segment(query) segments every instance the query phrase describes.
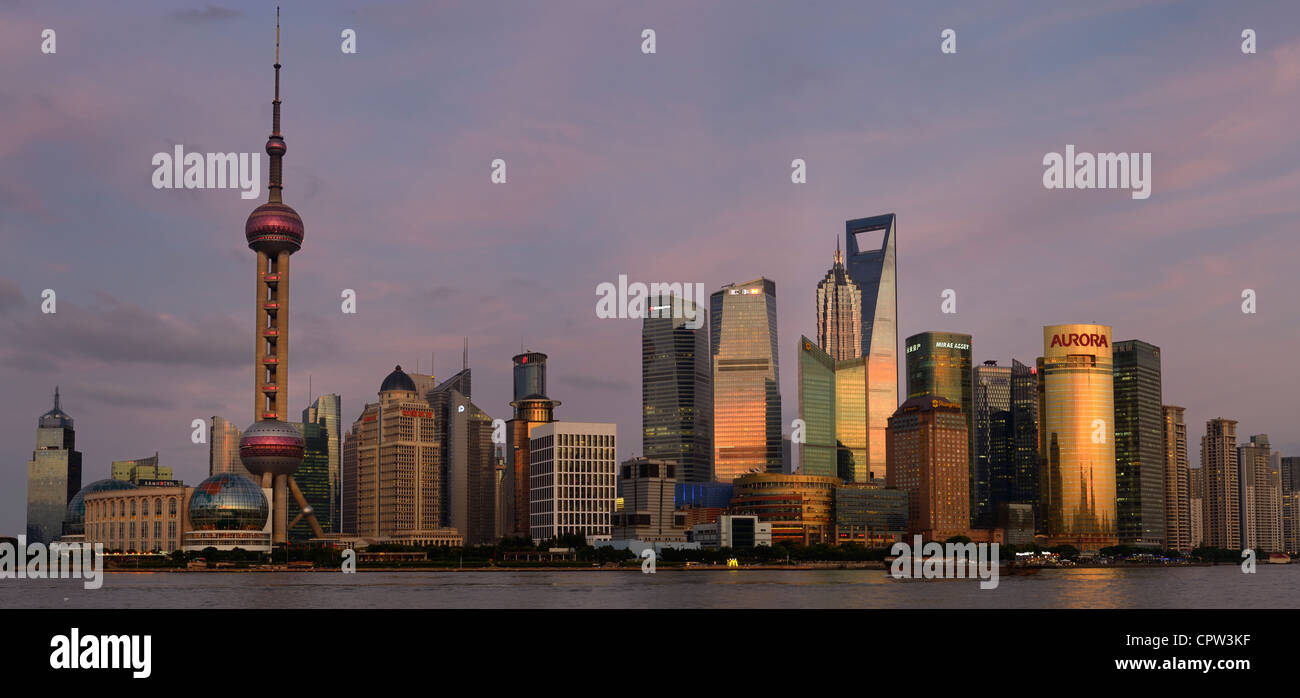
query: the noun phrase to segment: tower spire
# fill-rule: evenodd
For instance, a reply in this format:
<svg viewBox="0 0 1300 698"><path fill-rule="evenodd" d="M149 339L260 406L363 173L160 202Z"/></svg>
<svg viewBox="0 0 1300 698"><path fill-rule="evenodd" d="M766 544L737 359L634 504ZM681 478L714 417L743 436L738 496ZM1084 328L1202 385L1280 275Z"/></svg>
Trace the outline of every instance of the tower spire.
<svg viewBox="0 0 1300 698"><path fill-rule="evenodd" d="M55 411L60 409L60 398L59 389L57 384L54 393L54 407Z"/></svg>
<svg viewBox="0 0 1300 698"><path fill-rule="evenodd" d="M273 66L275 71L275 83L273 105L273 131L267 142L266 151L270 158L270 172L268 186L268 203L282 203L282 158L286 150L285 144L280 129L280 72L281 66L279 56L280 32L279 7L277 6L275 62Z"/></svg>

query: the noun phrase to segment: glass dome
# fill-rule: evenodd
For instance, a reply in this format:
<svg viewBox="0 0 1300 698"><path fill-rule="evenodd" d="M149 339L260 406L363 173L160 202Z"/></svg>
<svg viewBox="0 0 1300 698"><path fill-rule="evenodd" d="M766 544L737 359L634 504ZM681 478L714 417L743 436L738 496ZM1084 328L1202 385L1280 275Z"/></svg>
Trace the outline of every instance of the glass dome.
<svg viewBox="0 0 1300 698"><path fill-rule="evenodd" d="M128 481L109 479L102 479L85 486L73 496L68 505L64 521L63 531L64 535L84 535L85 496L95 492L118 490L137 489L136 485Z"/></svg>
<svg viewBox="0 0 1300 698"><path fill-rule="evenodd" d="M265 526L269 511L268 503L260 487L249 478L235 473L221 473L208 478L197 485L191 498L188 509L191 526L195 530L224 530L261 531Z"/></svg>

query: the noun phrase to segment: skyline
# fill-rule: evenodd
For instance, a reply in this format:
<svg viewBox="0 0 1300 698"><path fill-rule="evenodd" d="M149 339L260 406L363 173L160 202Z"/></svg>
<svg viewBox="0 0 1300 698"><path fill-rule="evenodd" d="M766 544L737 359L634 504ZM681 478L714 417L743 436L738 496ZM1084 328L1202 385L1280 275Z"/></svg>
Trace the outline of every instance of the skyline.
<svg viewBox="0 0 1300 698"><path fill-rule="evenodd" d="M1191 440L1216 416L1236 420L1242 435L1267 433L1283 455L1300 455L1297 410L1283 396L1300 388L1287 360L1300 326L1292 280L1300 168L1282 157L1298 136L1284 122L1300 103L1300 13L1237 8L1166 20L1157 9L1118 10L1112 5L1031 13L1015 22L896 8L830 10L818 18L766 9L704 17L687 7L548 11L451 8L450 17L386 6L349 13L287 4L285 117L295 124L287 193L312 231L312 245L296 259L291 414L323 392L343 395L342 422L355 420L391 366L443 355L434 375L451 376L463 335L474 345L476 401L493 419L510 417L510 357L524 348L548 354L560 421L615 421L622 435L640 433L640 321L597 319L595 286L618 278L702 282L707 291L760 276L776 281L784 433L798 410L794 338L815 335L815 295L845 221L891 210L898 214L898 339L925 331L970 333L975 362L1034 362L1044 326L1072 322L1111 324L1115 341L1141 339L1164 351L1165 404L1185 405ZM57 383L78 426L84 483L107 477L109 462L153 451L187 483L206 477L208 444L190 443L190 420L219 416L247 424L247 251L239 231L249 206L235 191L161 191L150 188L148 156L183 143L187 149L256 152L265 138L266 11L242 6L239 13L152 14L126 7L106 19L5 8L0 53L15 69L0 98L0 172L0 230L8 263L0 267L0 376L8 398L0 408L0 534L21 531L25 472L34 424ZM1140 202L1121 192L1045 191L1039 160L1069 143L1085 150L1154 150L1154 194ZM1080 45L1116 49L1135 33L1151 42L1124 57L1067 59ZM847 94L876 81L896 90L897 106ZM1262 31L1259 55L1241 56L1235 35L1245 25ZM659 30L660 53L643 57L634 41L643 24ZM60 29L59 53L44 57L34 49L43 25ZM959 54L940 56L937 32L952 24L961 34ZM336 36L342 27L358 28L360 53L341 57ZM488 162L499 155L510 162L509 184L490 185ZM547 43L576 24L592 30L574 46ZM42 288L57 289L59 313L45 317L38 309ZM789 184L789 161L808 159L808 185ZM1241 289L1259 291L1259 315L1239 312ZM338 312L342 288L358 291L358 315ZM958 314L940 313L940 292L956 289ZM163 26L145 47L124 28ZM882 43L854 42L866 26L882 27ZM624 437L617 460L640 453L640 439Z"/></svg>

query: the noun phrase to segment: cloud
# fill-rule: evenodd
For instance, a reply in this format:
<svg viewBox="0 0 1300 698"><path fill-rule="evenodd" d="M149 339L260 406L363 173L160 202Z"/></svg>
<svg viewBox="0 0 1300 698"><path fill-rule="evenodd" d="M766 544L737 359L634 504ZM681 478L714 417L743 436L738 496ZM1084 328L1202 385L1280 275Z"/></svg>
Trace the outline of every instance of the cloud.
<svg viewBox="0 0 1300 698"><path fill-rule="evenodd" d="M0 359L6 365L36 367L48 364L51 359L80 359L113 364L150 363L175 366L224 367L244 364L247 360L248 336L246 324L236 322L230 317L217 314L187 318L150 310L100 294L92 304L83 306L60 297L55 313L43 314L33 305L28 312L6 311L0 323L0 336L8 350ZM9 283L0 283L0 303L8 307L13 296Z"/></svg>

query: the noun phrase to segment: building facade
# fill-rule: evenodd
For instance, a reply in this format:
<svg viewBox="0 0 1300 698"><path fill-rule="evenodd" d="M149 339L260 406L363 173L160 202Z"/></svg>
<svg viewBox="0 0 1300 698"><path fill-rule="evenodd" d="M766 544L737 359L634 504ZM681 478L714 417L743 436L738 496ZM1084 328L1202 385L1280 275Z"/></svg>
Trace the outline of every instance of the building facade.
<svg viewBox="0 0 1300 698"><path fill-rule="evenodd" d="M195 488L181 486L163 487L136 487L88 492L84 498L84 541L90 544L103 543L105 551L170 553L182 549L182 537L191 527L188 517L189 500Z"/></svg>
<svg viewBox="0 0 1300 698"><path fill-rule="evenodd" d="M1113 348L1114 413L1114 435L1116 459L1116 499L1117 535L1121 544L1167 549L1165 508L1165 453L1160 348L1139 340L1115 341Z"/></svg>
<svg viewBox="0 0 1300 698"><path fill-rule="evenodd" d="M130 460L116 460L111 462L111 478L131 482L137 485L146 480L173 480L173 468L166 466L159 466L158 452L152 456L147 458Z"/></svg>
<svg viewBox="0 0 1300 698"><path fill-rule="evenodd" d="M757 515L722 515L716 521L694 525L691 537L704 549L730 549L749 548L772 545L772 524L760 520Z"/></svg>
<svg viewBox="0 0 1300 698"><path fill-rule="evenodd" d="M242 432L235 423L219 416L213 416L210 421L209 434L209 476L227 472L231 472L253 477L244 467L239 457L239 444Z"/></svg>
<svg viewBox="0 0 1300 698"><path fill-rule="evenodd" d="M502 535L512 537L526 537L530 535L532 523L530 502L531 484L530 458L532 433L538 426L554 421L554 409L562 403L546 396L546 355L538 352L525 352L513 357L513 378L514 400L510 403L514 411L512 419L507 421L505 486L507 490L505 517L510 526Z"/></svg>
<svg viewBox="0 0 1300 698"><path fill-rule="evenodd" d="M73 419L61 409L59 390L55 388L53 408L39 417L35 450L27 466L26 513L26 538L29 543L47 544L62 536L64 519L69 503L82 487L82 453L76 450L75 428Z"/></svg>
<svg viewBox="0 0 1300 698"><path fill-rule="evenodd" d="M324 451L328 476L328 513L323 517L319 516L323 528L328 532L341 532L342 447L342 419L341 396L337 394L326 394L317 397L302 413L303 424L317 424L320 428L316 438L321 439L313 447Z"/></svg>
<svg viewBox="0 0 1300 698"><path fill-rule="evenodd" d="M895 241L897 217L893 213L846 221L846 266L849 277L861 291L861 356L865 359L867 390L867 474L863 480L886 479L886 431L889 419L899 405L898 392L896 257ZM879 248L872 245L875 240L879 240Z"/></svg>
<svg viewBox="0 0 1300 698"><path fill-rule="evenodd" d="M651 543L666 542L685 542L687 538L686 515L676 511L675 502L677 466L672 463L644 458L634 458L619 464L619 488L622 493L623 507L612 515L612 539L629 539Z"/></svg>
<svg viewBox="0 0 1300 698"><path fill-rule="evenodd" d="M959 406L966 423L969 485L967 510L973 519L982 510L986 520L992 516L990 472L978 469L974 454L973 392L974 388L971 336L967 334L943 332L924 332L908 337L905 341L906 375L906 391L908 399L919 397L940 397Z"/></svg>
<svg viewBox="0 0 1300 698"><path fill-rule="evenodd" d="M470 369L466 366L456 375L432 389L426 397L438 420L438 435L441 445L439 452L444 458L440 468L445 484L443 525L461 532L467 545L484 545L496 540L496 467L492 436L492 418L470 400Z"/></svg>
<svg viewBox="0 0 1300 698"><path fill-rule="evenodd" d="M617 473L617 430L615 424L574 422L551 422L534 427L530 441L530 535L534 541L551 540L564 535L583 535L589 540L611 540Z"/></svg>
<svg viewBox="0 0 1300 698"><path fill-rule="evenodd" d="M959 404L939 396L911 397L899 407L889 421L888 435L888 488L905 491L908 496L908 533L932 540L943 541L952 536L968 534L970 530L968 437L965 416Z"/></svg>
<svg viewBox="0 0 1300 698"><path fill-rule="evenodd" d="M1015 501L1015 456L1014 423L1011 403L1012 368L999 366L996 361L986 361L972 370L972 395L971 412L973 468L972 485L982 482L987 484L983 489L972 487L975 492L972 502L972 524L981 528L991 528L995 524L999 505Z"/></svg>
<svg viewBox="0 0 1300 698"><path fill-rule="evenodd" d="M1113 373L1111 327L1093 323L1044 326L1044 352L1038 372L1040 383L1040 456L1043 460L1040 510L1045 518L1044 527L1050 545L1070 544L1084 552L1095 552L1103 547L1117 545L1116 512Z"/></svg>
<svg viewBox="0 0 1300 698"><path fill-rule="evenodd" d="M1280 466L1282 489L1283 523L1283 541L1285 552L1292 553L1300 552L1300 457L1280 457Z"/></svg>
<svg viewBox="0 0 1300 698"><path fill-rule="evenodd" d="M713 391L705 309L679 297L669 296L650 300L652 308L669 308L669 312L648 312L642 323L642 450L647 458L672 462L678 465L677 473L683 481L703 482L712 480Z"/></svg>
<svg viewBox="0 0 1300 698"><path fill-rule="evenodd" d="M710 336L714 419L713 442L713 468L716 481L728 482L750 471L781 472L783 468L781 399L780 395L775 283L765 277L741 284L730 284L712 294L710 300Z"/></svg>
<svg viewBox="0 0 1300 698"><path fill-rule="evenodd" d="M1202 506L1203 546L1224 549L1240 549L1241 543L1240 515L1239 470L1236 431L1237 421L1221 418L1215 418L1207 422L1206 435L1202 437L1201 450Z"/></svg>
<svg viewBox="0 0 1300 698"><path fill-rule="evenodd" d="M1041 466L1039 452L1039 401L1038 388L1039 378L1036 368L1012 359L1011 396L1014 480L1012 502L1030 504L1033 512L1036 530L1041 530L1040 493L1040 480Z"/></svg>
<svg viewBox="0 0 1300 698"><path fill-rule="evenodd" d="M1239 481L1239 527L1241 534L1241 549L1249 548L1259 552L1281 552L1284 548L1281 469L1280 459L1275 457L1266 434L1249 436L1249 441L1238 446Z"/></svg>
<svg viewBox="0 0 1300 698"><path fill-rule="evenodd" d="M843 262L843 256L837 242L833 265L816 289L817 318L817 343L835 362L863 357L862 326L862 291L849 276Z"/></svg>
<svg viewBox="0 0 1300 698"><path fill-rule="evenodd" d="M878 483L848 483L835 489L834 517L835 521L835 541L840 544L856 543L871 547L886 547L905 538L908 522L908 493L902 490L886 489Z"/></svg>
<svg viewBox="0 0 1300 698"><path fill-rule="evenodd" d="M834 492L840 481L837 477L778 473L752 473L736 478L730 513L757 516L759 521L770 524L773 543L785 542L806 545L834 542Z"/></svg>
<svg viewBox="0 0 1300 698"><path fill-rule="evenodd" d="M1164 405L1162 409L1164 420L1163 438L1164 448L1165 487L1164 509L1166 534L1166 548L1188 553L1194 548L1191 526L1191 474L1188 460L1185 409L1179 406Z"/></svg>

